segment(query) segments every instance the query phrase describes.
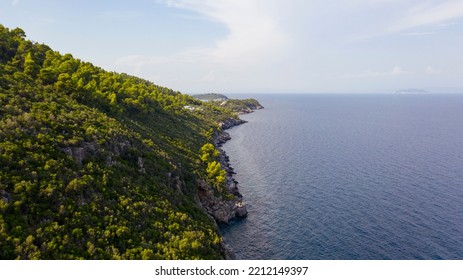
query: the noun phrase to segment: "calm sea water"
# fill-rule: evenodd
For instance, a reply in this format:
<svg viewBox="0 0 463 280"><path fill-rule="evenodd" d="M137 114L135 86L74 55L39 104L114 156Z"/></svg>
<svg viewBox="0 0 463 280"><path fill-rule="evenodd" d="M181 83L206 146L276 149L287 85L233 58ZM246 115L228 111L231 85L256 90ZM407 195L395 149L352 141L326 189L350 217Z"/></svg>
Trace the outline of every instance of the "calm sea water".
<svg viewBox="0 0 463 280"><path fill-rule="evenodd" d="M231 245L239 259L463 259L463 95L256 95L266 109L241 117L250 123L229 130L233 140L223 145L237 174L236 178L240 183L240 190L248 206L249 218L221 228L225 241Z"/></svg>

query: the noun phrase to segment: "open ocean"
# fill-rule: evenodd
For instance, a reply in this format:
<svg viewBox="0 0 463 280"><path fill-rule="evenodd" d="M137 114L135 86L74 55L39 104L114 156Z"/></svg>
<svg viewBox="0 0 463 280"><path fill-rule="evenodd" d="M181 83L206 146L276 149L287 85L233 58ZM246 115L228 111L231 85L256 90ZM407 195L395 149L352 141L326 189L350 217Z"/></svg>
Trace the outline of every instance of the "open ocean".
<svg viewBox="0 0 463 280"><path fill-rule="evenodd" d="M463 259L463 95L442 95L434 94L412 95L383 95L369 94L314 95L254 95L266 109L241 117L249 123L227 130L233 138L223 146L230 158L240 190L248 207L249 217L221 227L225 242L231 245L239 259Z"/></svg>

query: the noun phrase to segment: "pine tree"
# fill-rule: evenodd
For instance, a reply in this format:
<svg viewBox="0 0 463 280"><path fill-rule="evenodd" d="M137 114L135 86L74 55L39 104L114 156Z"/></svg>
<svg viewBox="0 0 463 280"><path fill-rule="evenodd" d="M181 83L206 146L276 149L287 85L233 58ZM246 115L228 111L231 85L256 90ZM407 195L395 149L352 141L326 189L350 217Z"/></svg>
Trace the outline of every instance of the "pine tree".
<svg viewBox="0 0 463 280"><path fill-rule="evenodd" d="M30 52L26 55L24 62L24 73L29 76L35 78L40 68L38 64L34 61Z"/></svg>

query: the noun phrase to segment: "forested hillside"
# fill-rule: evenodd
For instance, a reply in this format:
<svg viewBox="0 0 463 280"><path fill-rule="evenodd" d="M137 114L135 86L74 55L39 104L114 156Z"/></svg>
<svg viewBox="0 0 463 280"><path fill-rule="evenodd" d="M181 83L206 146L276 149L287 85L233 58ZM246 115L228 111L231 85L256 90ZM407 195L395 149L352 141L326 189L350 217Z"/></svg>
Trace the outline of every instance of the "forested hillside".
<svg viewBox="0 0 463 280"><path fill-rule="evenodd" d="M244 100L236 99L228 99L224 101L209 101L213 104L224 109L230 110L231 112L243 114L250 113L257 109L261 109L264 107L255 99L249 98L251 99L242 99Z"/></svg>
<svg viewBox="0 0 463 280"><path fill-rule="evenodd" d="M11 30L0 25L0 255L0 259L213 259L225 257L219 232L214 222L201 208L196 196L197 178L214 178L201 158L201 147L211 142L219 121L235 117L227 111L136 77L107 71L67 54L63 55L42 44L34 43L26 39L24 31L18 28Z"/></svg>
<svg viewBox="0 0 463 280"><path fill-rule="evenodd" d="M226 96L222 94L212 93L204 94L191 95L195 98L221 108L227 110L232 113L245 114L253 112L255 110L264 108L257 100L252 98L244 99L230 99Z"/></svg>
<svg viewBox="0 0 463 280"><path fill-rule="evenodd" d="M227 100L228 98L228 97L222 94L212 93L207 93L205 94L199 94L191 95L195 98L204 101L221 100Z"/></svg>

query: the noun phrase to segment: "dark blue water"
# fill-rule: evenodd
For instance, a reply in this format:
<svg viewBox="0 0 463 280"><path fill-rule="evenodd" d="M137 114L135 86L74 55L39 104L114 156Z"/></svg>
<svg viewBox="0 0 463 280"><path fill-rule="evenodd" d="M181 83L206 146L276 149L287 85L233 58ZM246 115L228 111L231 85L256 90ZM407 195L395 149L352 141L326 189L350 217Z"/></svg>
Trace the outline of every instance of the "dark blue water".
<svg viewBox="0 0 463 280"><path fill-rule="evenodd" d="M232 138L224 147L237 174L236 178L240 183L240 190L248 206L249 218L221 228L225 241L231 245L239 259L463 259L463 95L268 95L256 96L266 108L242 117L250 123L229 130Z"/></svg>

